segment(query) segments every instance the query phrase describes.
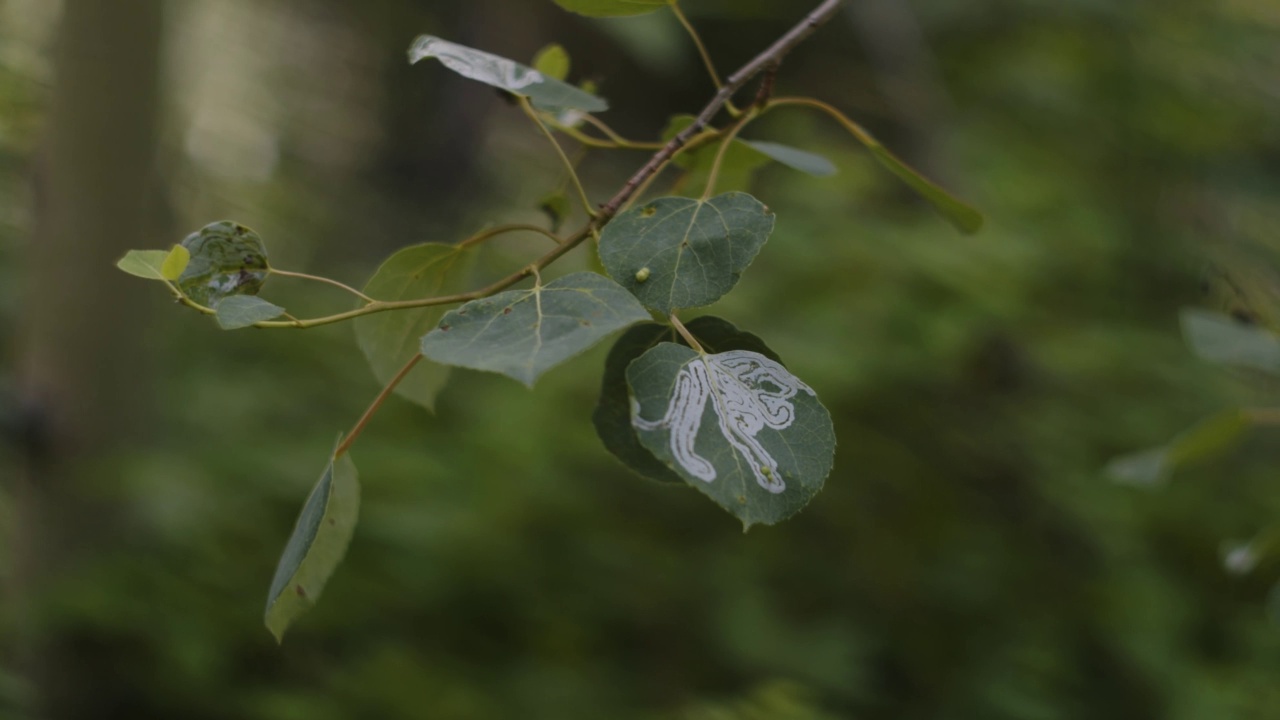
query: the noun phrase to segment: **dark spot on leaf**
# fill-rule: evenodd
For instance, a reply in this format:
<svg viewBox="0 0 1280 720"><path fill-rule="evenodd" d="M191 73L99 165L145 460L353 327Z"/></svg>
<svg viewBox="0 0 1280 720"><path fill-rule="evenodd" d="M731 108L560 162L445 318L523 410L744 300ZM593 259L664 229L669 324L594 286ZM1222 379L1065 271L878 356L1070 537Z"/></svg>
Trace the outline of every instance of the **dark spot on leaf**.
<svg viewBox="0 0 1280 720"><path fill-rule="evenodd" d="M334 526L336 525L336 519L334 518L328 518L328 521L329 525Z"/></svg>
<svg viewBox="0 0 1280 720"><path fill-rule="evenodd" d="M746 500L745 496L737 496L737 500L739 504L745 504Z"/></svg>
<svg viewBox="0 0 1280 720"><path fill-rule="evenodd" d="M689 247L689 243L687 240L681 242L681 247L685 248Z"/></svg>
<svg viewBox="0 0 1280 720"><path fill-rule="evenodd" d="M590 327L591 325L590 321L583 319L584 320L580 320L580 324L584 327Z"/></svg>
<svg viewBox="0 0 1280 720"><path fill-rule="evenodd" d="M508 307L504 308L503 313L505 315L507 315L511 313L511 307Z"/></svg>
<svg viewBox="0 0 1280 720"><path fill-rule="evenodd" d="M451 326L447 324L442 323L439 327L440 332L447 332L450 328Z"/></svg>
<svg viewBox="0 0 1280 720"><path fill-rule="evenodd" d="M651 217L656 214L656 206L651 205L644 208L641 212L642 216L647 217Z"/></svg>
<svg viewBox="0 0 1280 720"><path fill-rule="evenodd" d="M304 589L301 585L296 585L295 588L296 594L300 597L306 597L306 593Z"/></svg>

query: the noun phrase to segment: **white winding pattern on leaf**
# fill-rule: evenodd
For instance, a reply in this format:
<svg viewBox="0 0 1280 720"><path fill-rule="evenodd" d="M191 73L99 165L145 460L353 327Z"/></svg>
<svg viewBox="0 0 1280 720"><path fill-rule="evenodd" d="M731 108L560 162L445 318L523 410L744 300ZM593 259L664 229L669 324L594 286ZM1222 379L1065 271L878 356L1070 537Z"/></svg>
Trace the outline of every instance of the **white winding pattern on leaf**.
<svg viewBox="0 0 1280 720"><path fill-rule="evenodd" d="M519 65L511 60L433 37L427 37L417 41L411 50L415 59L434 57L453 71L467 78L490 84L496 84L513 92L545 81L545 76L537 70Z"/></svg>
<svg viewBox="0 0 1280 720"><path fill-rule="evenodd" d="M632 423L638 429L649 431L664 428L669 430L671 452L681 466L694 477L709 483L716 479L717 473L711 462L696 453L695 446L706 402L712 400L721 433L734 450L745 459L761 487L773 494L784 492L786 485L778 471L778 463L755 438L765 427L778 431L789 428L795 418L795 408L791 400L800 390L816 397L813 390L779 364L760 354L748 351L731 351L695 358L678 371L672 398L662 419L650 421L641 417L638 402L632 399Z"/></svg>

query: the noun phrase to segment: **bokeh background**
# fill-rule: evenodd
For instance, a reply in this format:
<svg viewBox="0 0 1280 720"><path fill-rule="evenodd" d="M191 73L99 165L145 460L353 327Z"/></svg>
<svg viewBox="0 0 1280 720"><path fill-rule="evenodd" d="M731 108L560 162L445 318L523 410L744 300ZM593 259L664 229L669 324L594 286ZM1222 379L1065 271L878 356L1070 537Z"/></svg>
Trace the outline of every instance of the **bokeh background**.
<svg viewBox="0 0 1280 720"><path fill-rule="evenodd" d="M553 154L516 108L434 64L406 65L408 43L424 31L524 61L553 40L574 56L573 80L596 80L614 108L603 117L628 136L656 138L670 114L698 110L711 92L693 48L669 14L597 22L565 13L548 0L0 0L0 718L565 718L1050 720L1060 718L1280 719L1280 626L1267 620L1274 565L1242 578L1223 571L1222 549L1280 520L1276 435L1261 430L1240 450L1180 472L1167 487L1140 489L1112 483L1100 470L1112 456L1162 442L1203 416L1268 392L1192 358L1178 334L1178 308L1241 302L1266 318L1268 252L1280 245L1280 10L1272 0L858 0L784 64L778 91L827 98L988 215L976 236L958 235L821 116L780 111L751 134L825 153L841 166L837 177L817 180L774 165L759 171L754 191L778 213L777 232L735 293L712 310L765 338L830 407L841 445L826 489L794 519L748 533L700 494L632 478L595 440L590 418L607 344L549 374L532 393L504 377L457 371L433 415L400 399L389 403L353 451L365 487L361 519L350 553L320 602L277 647L260 618L277 555L338 431L349 427L378 389L346 325L304 332L224 331L111 265L128 248L164 248L209 221L232 218L260 231L276 265L363 283L384 256L409 243L459 240L489 222L539 221L536 202L562 179ZM726 73L753 55L815 4L790 0L688 0L684 5ZM645 156L592 153L582 166L595 199L604 200ZM276 278L266 297L317 314L348 306L344 297ZM525 264L540 248L520 239L496 242L481 274ZM1255 289L1225 299L1216 278L1233 266ZM557 267L587 267L586 248Z"/></svg>

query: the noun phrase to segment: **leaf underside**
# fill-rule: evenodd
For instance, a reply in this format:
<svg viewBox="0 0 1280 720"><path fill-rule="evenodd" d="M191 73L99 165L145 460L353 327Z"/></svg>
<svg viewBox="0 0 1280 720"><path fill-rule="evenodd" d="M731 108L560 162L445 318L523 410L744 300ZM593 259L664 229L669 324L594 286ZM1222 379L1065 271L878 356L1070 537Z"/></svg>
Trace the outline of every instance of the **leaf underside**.
<svg viewBox="0 0 1280 720"><path fill-rule="evenodd" d="M683 482L681 477L651 454L641 443L631 422L631 409L626 377L627 366L661 341L685 343L670 326L653 323L646 323L631 328L616 341L606 360L599 399L592 418L597 434L606 448L626 466L643 477L664 482ZM686 323L686 327L708 352L722 352L730 350L749 350L760 353L775 361L781 361L757 336L740 330L730 322L714 316L702 316Z"/></svg>
<svg viewBox="0 0 1280 720"><path fill-rule="evenodd" d="M774 215L758 200L744 193L733 192L714 197L706 201L675 197L660 198L622 214L604 227L599 246L600 258L610 275L648 307L666 315L678 309L700 307L713 303L732 289L770 235L774 225Z"/></svg>
<svg viewBox="0 0 1280 720"><path fill-rule="evenodd" d="M266 626L279 642L292 622L315 603L327 582L341 561L353 534L359 508L359 487L356 469L348 454L338 459L331 459L304 505L281 557L270 588L264 619Z"/></svg>
<svg viewBox="0 0 1280 720"><path fill-rule="evenodd" d="M834 460L835 440L831 419L811 389L779 364L758 353L733 350L707 356L675 343L661 343L630 364L626 376L633 400L631 421L643 446L687 482L742 521L745 529L756 523L774 524L801 510L821 489Z"/></svg>
<svg viewBox="0 0 1280 720"><path fill-rule="evenodd" d="M1187 309L1182 312L1181 318L1184 336L1188 344L1197 356L1210 362L1231 366L1249 368L1280 375L1280 337L1258 326L1238 321L1228 316L1197 309Z"/></svg>
<svg viewBox="0 0 1280 720"><path fill-rule="evenodd" d="M220 300L215 306L216 314L215 318L221 329L230 330L248 327L258 322L272 320L285 312L283 308L255 296L247 295L234 295Z"/></svg>
<svg viewBox="0 0 1280 720"><path fill-rule="evenodd" d="M532 289L505 292L470 302L444 316L437 328L422 338L421 351L425 357L445 364L505 374L531 387L544 372L587 349L613 332L650 317L633 296L603 275L580 271Z"/></svg>

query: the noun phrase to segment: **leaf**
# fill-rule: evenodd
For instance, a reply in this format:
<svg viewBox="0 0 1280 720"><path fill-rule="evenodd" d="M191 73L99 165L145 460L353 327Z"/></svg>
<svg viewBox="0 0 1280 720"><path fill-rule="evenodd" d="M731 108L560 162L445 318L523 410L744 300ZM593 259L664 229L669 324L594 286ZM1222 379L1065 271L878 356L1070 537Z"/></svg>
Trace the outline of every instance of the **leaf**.
<svg viewBox="0 0 1280 720"><path fill-rule="evenodd" d="M732 289L772 232L775 217L764 205L750 195L735 192L717 196L707 201L673 197L660 198L622 214L604 227L599 245L600 258L611 276L639 298L644 305L666 315L678 309L710 305Z"/></svg>
<svg viewBox="0 0 1280 720"><path fill-rule="evenodd" d="M770 158L744 141L735 138L725 153L719 171L716 189L722 192L749 190L755 171L769 163ZM710 171L720 150L721 143L715 142L677 155L673 163L687 171L674 194L693 196L701 195L709 179ZM668 141L695 121L694 115L677 115L672 117L662 135L662 140Z"/></svg>
<svg viewBox="0 0 1280 720"><path fill-rule="evenodd" d="M567 78L571 65L570 57L567 52L561 45L552 43L540 50L534 58L532 65L534 69L546 76L555 80L563 81Z"/></svg>
<svg viewBox="0 0 1280 720"><path fill-rule="evenodd" d="M741 520L746 530L755 523L774 524L802 509L822 487L834 461L835 437L830 416L811 389L778 363L759 353L738 350L706 355L673 343L661 343L630 364L626 374L632 398L632 423L643 446L686 481Z"/></svg>
<svg viewBox="0 0 1280 720"><path fill-rule="evenodd" d="M636 15L652 12L671 4L675 0L555 0L556 4L567 10L590 17L610 17Z"/></svg>
<svg viewBox="0 0 1280 720"><path fill-rule="evenodd" d="M364 288L365 295L383 301L394 301L429 297L460 292L466 289L474 253L454 245L427 243L401 249L385 261ZM419 353L421 337L437 325L446 310L438 306L365 315L354 320L357 341L378 381L384 385L392 379L411 357ZM396 388L396 393L428 409L433 409L436 397L447 381L451 370L448 366L420 362Z"/></svg>
<svg viewBox="0 0 1280 720"><path fill-rule="evenodd" d="M1177 436L1166 445L1117 458L1108 463L1103 472L1115 480L1126 484L1149 486L1163 482L1180 466L1216 456L1235 445L1251 425L1249 416L1238 408L1213 415Z"/></svg>
<svg viewBox="0 0 1280 720"><path fill-rule="evenodd" d="M175 245L169 252L161 266L161 273L165 280L176 281L182 274L190 262L191 256L189 251L181 245Z"/></svg>
<svg viewBox="0 0 1280 720"><path fill-rule="evenodd" d="M264 619L266 626L280 643L289 625L317 601L325 585L342 559L353 534L359 508L359 485L356 469L348 454L330 461L306 501L280 559L270 588Z"/></svg>
<svg viewBox="0 0 1280 720"><path fill-rule="evenodd" d="M236 295L225 298L217 303L215 320L223 330L233 330L251 326L257 322L271 320L285 313L285 309L255 296Z"/></svg>
<svg viewBox="0 0 1280 720"><path fill-rule="evenodd" d="M574 108L590 112L601 112L608 109L608 105L603 99L514 61L428 35L421 35L414 42L409 51L410 63L416 63L425 58L434 57L451 70L465 77L497 87L519 96L527 97L538 107L548 110Z"/></svg>
<svg viewBox="0 0 1280 720"><path fill-rule="evenodd" d="M967 234L972 234L981 228L984 223L982 214L925 177L895 156L876 140L867 135L864 142L873 156L886 168L933 205L935 209L957 228Z"/></svg>
<svg viewBox="0 0 1280 720"><path fill-rule="evenodd" d="M269 274L265 247L257 234L248 228L230 221L220 221L208 225L183 239L182 246L190 252L191 260L178 280L178 287L194 301L207 307L213 307L220 300L231 295L256 295Z"/></svg>
<svg viewBox="0 0 1280 720"><path fill-rule="evenodd" d="M834 175L837 171L836 166L826 157L795 148L777 143L761 141L742 141L749 147L788 167L816 176L823 177Z"/></svg>
<svg viewBox="0 0 1280 720"><path fill-rule="evenodd" d="M1184 309L1181 314L1183 332L1187 343L1198 357L1214 363L1255 369L1280 375L1280 337L1254 325L1237 321L1228 316L1197 309Z"/></svg>
<svg viewBox="0 0 1280 720"><path fill-rule="evenodd" d="M629 364L660 342L684 342L670 326L653 323L646 323L631 328L619 338L612 348L606 360L600 396L592 418L597 434L606 448L631 470L644 477L665 482L682 482L680 476L659 461L642 445L631 423L630 401L625 372ZM731 350L749 350L761 353L775 361L780 360L757 336L741 331L731 323L718 317L704 316L688 322L686 327L706 349L716 352Z"/></svg>
<svg viewBox="0 0 1280 720"><path fill-rule="evenodd" d="M538 207L550 219L550 232L555 233L559 232L565 221L572 213L572 204L565 192L557 192L545 197L540 203Z"/></svg>
<svg viewBox="0 0 1280 720"><path fill-rule="evenodd" d="M650 317L633 297L611 280L597 273L578 272L528 290L510 291L470 302L444 316L437 329L422 338L421 351L424 356L441 363L504 374L531 387L544 372L585 350L612 332Z"/></svg>
<svg viewBox="0 0 1280 720"><path fill-rule="evenodd" d="M166 280L163 269L170 253L162 250L131 250L115 264L117 268L129 274L146 279L157 280Z"/></svg>

